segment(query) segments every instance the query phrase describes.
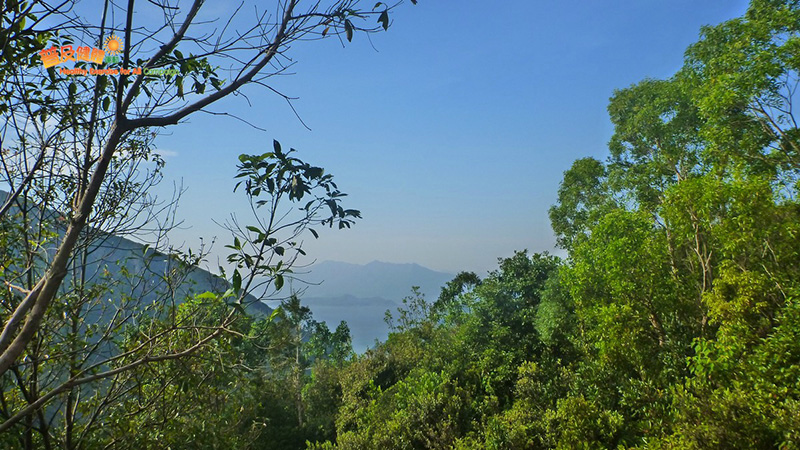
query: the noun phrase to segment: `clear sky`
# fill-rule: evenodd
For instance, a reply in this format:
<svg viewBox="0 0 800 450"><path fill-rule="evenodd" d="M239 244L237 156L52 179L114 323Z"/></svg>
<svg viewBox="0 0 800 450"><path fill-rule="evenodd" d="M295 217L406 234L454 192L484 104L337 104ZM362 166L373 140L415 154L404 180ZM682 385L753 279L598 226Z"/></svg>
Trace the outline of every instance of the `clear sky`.
<svg viewBox="0 0 800 450"><path fill-rule="evenodd" d="M375 260L404 263L413 262L441 271L473 270L481 274L494 268L498 257L510 256L514 250L554 251L554 240L547 215L563 173L575 159L587 156L605 158L612 129L605 109L612 92L648 77L665 79L680 67L686 47L697 40L700 27L743 15L747 2L710 0L546 1L514 0L499 2L420 0L416 7L408 3L395 10L390 31L371 36L358 35L344 49L337 40L298 43L293 50L295 75L278 78L272 86L289 95L301 97L293 103L310 130L305 129L283 100L256 85L245 90L251 104L239 96L211 109L232 112L267 130L262 132L230 118L196 115L158 139L157 146L166 157L164 189L181 179L187 188L178 213L191 227L173 235L175 242L196 246L201 235L227 244L228 237L211 219L224 220L231 211L245 212L242 196L231 192L238 154L268 152L273 138L299 150L300 159L326 168L349 196L345 206L362 210L364 218L351 230L323 233L318 241L308 238L305 248L314 259L365 263Z"/></svg>

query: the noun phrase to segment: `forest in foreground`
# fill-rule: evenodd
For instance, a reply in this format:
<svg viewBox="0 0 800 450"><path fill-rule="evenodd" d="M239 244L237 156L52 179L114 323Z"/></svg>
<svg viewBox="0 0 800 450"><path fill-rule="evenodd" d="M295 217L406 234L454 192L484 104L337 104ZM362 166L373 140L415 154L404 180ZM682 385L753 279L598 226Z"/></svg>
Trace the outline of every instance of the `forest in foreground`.
<svg viewBox="0 0 800 450"><path fill-rule="evenodd" d="M233 317L253 279L235 272L226 294L206 293L112 327L79 325L87 313L68 301L53 304L41 333L31 341L22 360L2 375L0 448L387 449L541 449L545 448L754 449L798 449L800 445L800 130L793 107L800 78L800 3L792 1L753 0L745 16L702 29L700 40L687 49L683 67L668 80L647 79L615 92L607 108L614 127L607 160L579 159L565 174L549 218L566 257L523 251L498 261L498 268L483 279L471 272L460 272L435 299L425 299L412 290L399 311L386 314L393 332L365 354L353 354L345 322L332 331L293 295L270 315ZM327 192L305 211L332 211L321 223L346 227L359 212L338 207L338 189L319 169L291 158L276 145L269 157L241 157L240 173L249 197L282 192L293 201L319 188ZM2 266L8 273L26 265L14 259L27 254L19 214L2 218ZM103 358L112 346L116 355L88 368L66 356L89 346ZM237 267L259 267L264 255L253 257L239 238L230 247ZM21 301L17 291L4 289L2 316L6 322ZM68 295L94 302L94 293L110 287L106 284L82 286ZM245 229L254 244L278 245L264 229ZM289 273L265 265L278 290ZM65 385L45 400L30 388L44 391ZM182 255L189 266L195 256Z"/></svg>

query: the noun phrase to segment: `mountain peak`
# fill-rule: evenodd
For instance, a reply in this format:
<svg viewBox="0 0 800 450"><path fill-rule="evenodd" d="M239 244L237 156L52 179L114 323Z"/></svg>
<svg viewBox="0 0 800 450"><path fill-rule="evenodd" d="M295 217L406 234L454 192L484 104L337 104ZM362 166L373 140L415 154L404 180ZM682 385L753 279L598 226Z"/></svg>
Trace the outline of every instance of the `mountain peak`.
<svg viewBox="0 0 800 450"><path fill-rule="evenodd" d="M333 261L326 261L312 265L305 279L313 285L308 286L304 297L335 297L349 294L360 298L379 297L398 302L411 293L411 286L419 286L421 291L429 298L436 298L442 285L454 277L450 274L436 271L424 267L416 263L393 263L375 260L363 265Z"/></svg>

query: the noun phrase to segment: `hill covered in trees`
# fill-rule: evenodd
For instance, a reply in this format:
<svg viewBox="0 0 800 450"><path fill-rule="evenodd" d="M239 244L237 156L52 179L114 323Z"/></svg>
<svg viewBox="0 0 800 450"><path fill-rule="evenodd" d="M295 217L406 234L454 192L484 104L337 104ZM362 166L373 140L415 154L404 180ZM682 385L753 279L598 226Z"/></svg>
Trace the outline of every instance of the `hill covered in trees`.
<svg viewBox="0 0 800 450"><path fill-rule="evenodd" d="M446 285L437 299L408 298L402 311L392 317L392 332L386 341L364 354L343 359L313 359L295 396L281 434L267 424L256 448L288 448L343 449L732 448L798 448L800 444L800 310L797 303L800 292L800 136L792 109L800 66L800 7L794 3L755 0L745 17L703 29L700 41L688 48L684 67L669 80L648 79L614 93L608 109L615 128L608 160L580 159L566 172L550 216L566 258L522 252L500 261L497 270L484 279L463 272Z"/></svg>
<svg viewBox="0 0 800 450"><path fill-rule="evenodd" d="M521 252L500 262L498 269L483 280L464 272L453 280L433 304L411 298L385 344L337 369L336 378L342 391L335 419L336 438L308 448L481 449L592 448L800 448L800 214L800 133L793 108L800 79L800 7L796 2L754 1L745 16L702 30L701 40L687 49L684 67L668 80L648 79L613 93L608 109L615 128L608 160L580 159L565 174L549 218L567 258Z"/></svg>

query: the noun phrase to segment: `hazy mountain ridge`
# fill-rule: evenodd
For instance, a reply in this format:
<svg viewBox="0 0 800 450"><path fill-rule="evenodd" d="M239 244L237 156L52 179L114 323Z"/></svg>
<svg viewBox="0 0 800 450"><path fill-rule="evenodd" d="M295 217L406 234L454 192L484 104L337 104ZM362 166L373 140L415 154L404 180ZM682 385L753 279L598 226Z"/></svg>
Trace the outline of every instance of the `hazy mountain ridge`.
<svg viewBox="0 0 800 450"><path fill-rule="evenodd" d="M354 349L360 352L373 345L376 339L386 339L389 329L384 320L386 310L394 312L402 303L402 299L412 294L412 286L418 286L428 301L435 301L443 285L454 277L450 274L432 270L415 263L400 264L375 261L363 265L334 261L325 261L310 266L308 274L301 277L310 285L293 286L297 289L305 289L301 296L302 303L310 307L316 321L326 321L330 327L334 327L342 320L346 321L351 331Z"/></svg>
<svg viewBox="0 0 800 450"><path fill-rule="evenodd" d="M100 230L87 227L86 233L91 233L96 237L88 248L86 264L86 279L101 282L105 278L121 281L126 278L134 280L128 284L122 283L123 288L118 292L108 291L110 297L125 295L138 298L138 302L143 305L153 302L161 291L167 287L166 280L168 274L179 262L176 257L156 251L144 244ZM184 279L176 290L176 298L181 299L208 291L222 293L230 287L228 281L198 266L189 267ZM273 309L249 294L245 300L248 312L256 315L269 314ZM47 245L46 251L53 256L60 243L66 228L62 225L57 225L58 238ZM0 189L0 204L5 203L9 194ZM90 321L102 321L105 315L101 314L86 318ZM52 210L46 210L45 217L59 217L60 214ZM63 291L69 283L69 275L62 286ZM147 278L146 283L138 282L136 278ZM12 207L8 214L15 215L16 208ZM111 309L107 314L114 314ZM52 222L58 224L58 219Z"/></svg>
<svg viewBox="0 0 800 450"><path fill-rule="evenodd" d="M311 284L305 287L304 297L332 297L349 295L363 298L378 297L398 302L411 293L411 286L419 286L422 293L430 300L437 298L442 285L453 278L452 274L432 270L415 263L400 264L375 261L363 265L334 261L325 261L313 265L304 280Z"/></svg>
<svg viewBox="0 0 800 450"><path fill-rule="evenodd" d="M311 308L316 321L326 321L332 330L342 321L346 321L351 331L354 349L360 352L373 345L376 339L386 339L389 329L384 320L387 310L394 312L412 292L412 286L417 286L428 301L434 301L438 296L441 288L454 275L432 270L415 263L391 263L375 261L363 265L334 261L324 261L312 265L305 274L298 274L304 283L295 282L290 288L301 292L302 303ZM164 286L164 277L177 262L176 258L158 252L130 239L96 230L89 230L101 237L90 249L87 271L90 279L97 277L123 278L123 267L130 273L148 278L147 282L132 288L126 295L137 296L142 304L150 303ZM190 269L177 291L178 297L183 298L208 291L224 292L230 284L224 279L196 265ZM256 315L269 314L273 309L252 296L247 296L248 312ZM104 314L94 317L89 321L103 321ZM0 190L0 199L5 200L8 194ZM60 238L48 251L54 252Z"/></svg>

